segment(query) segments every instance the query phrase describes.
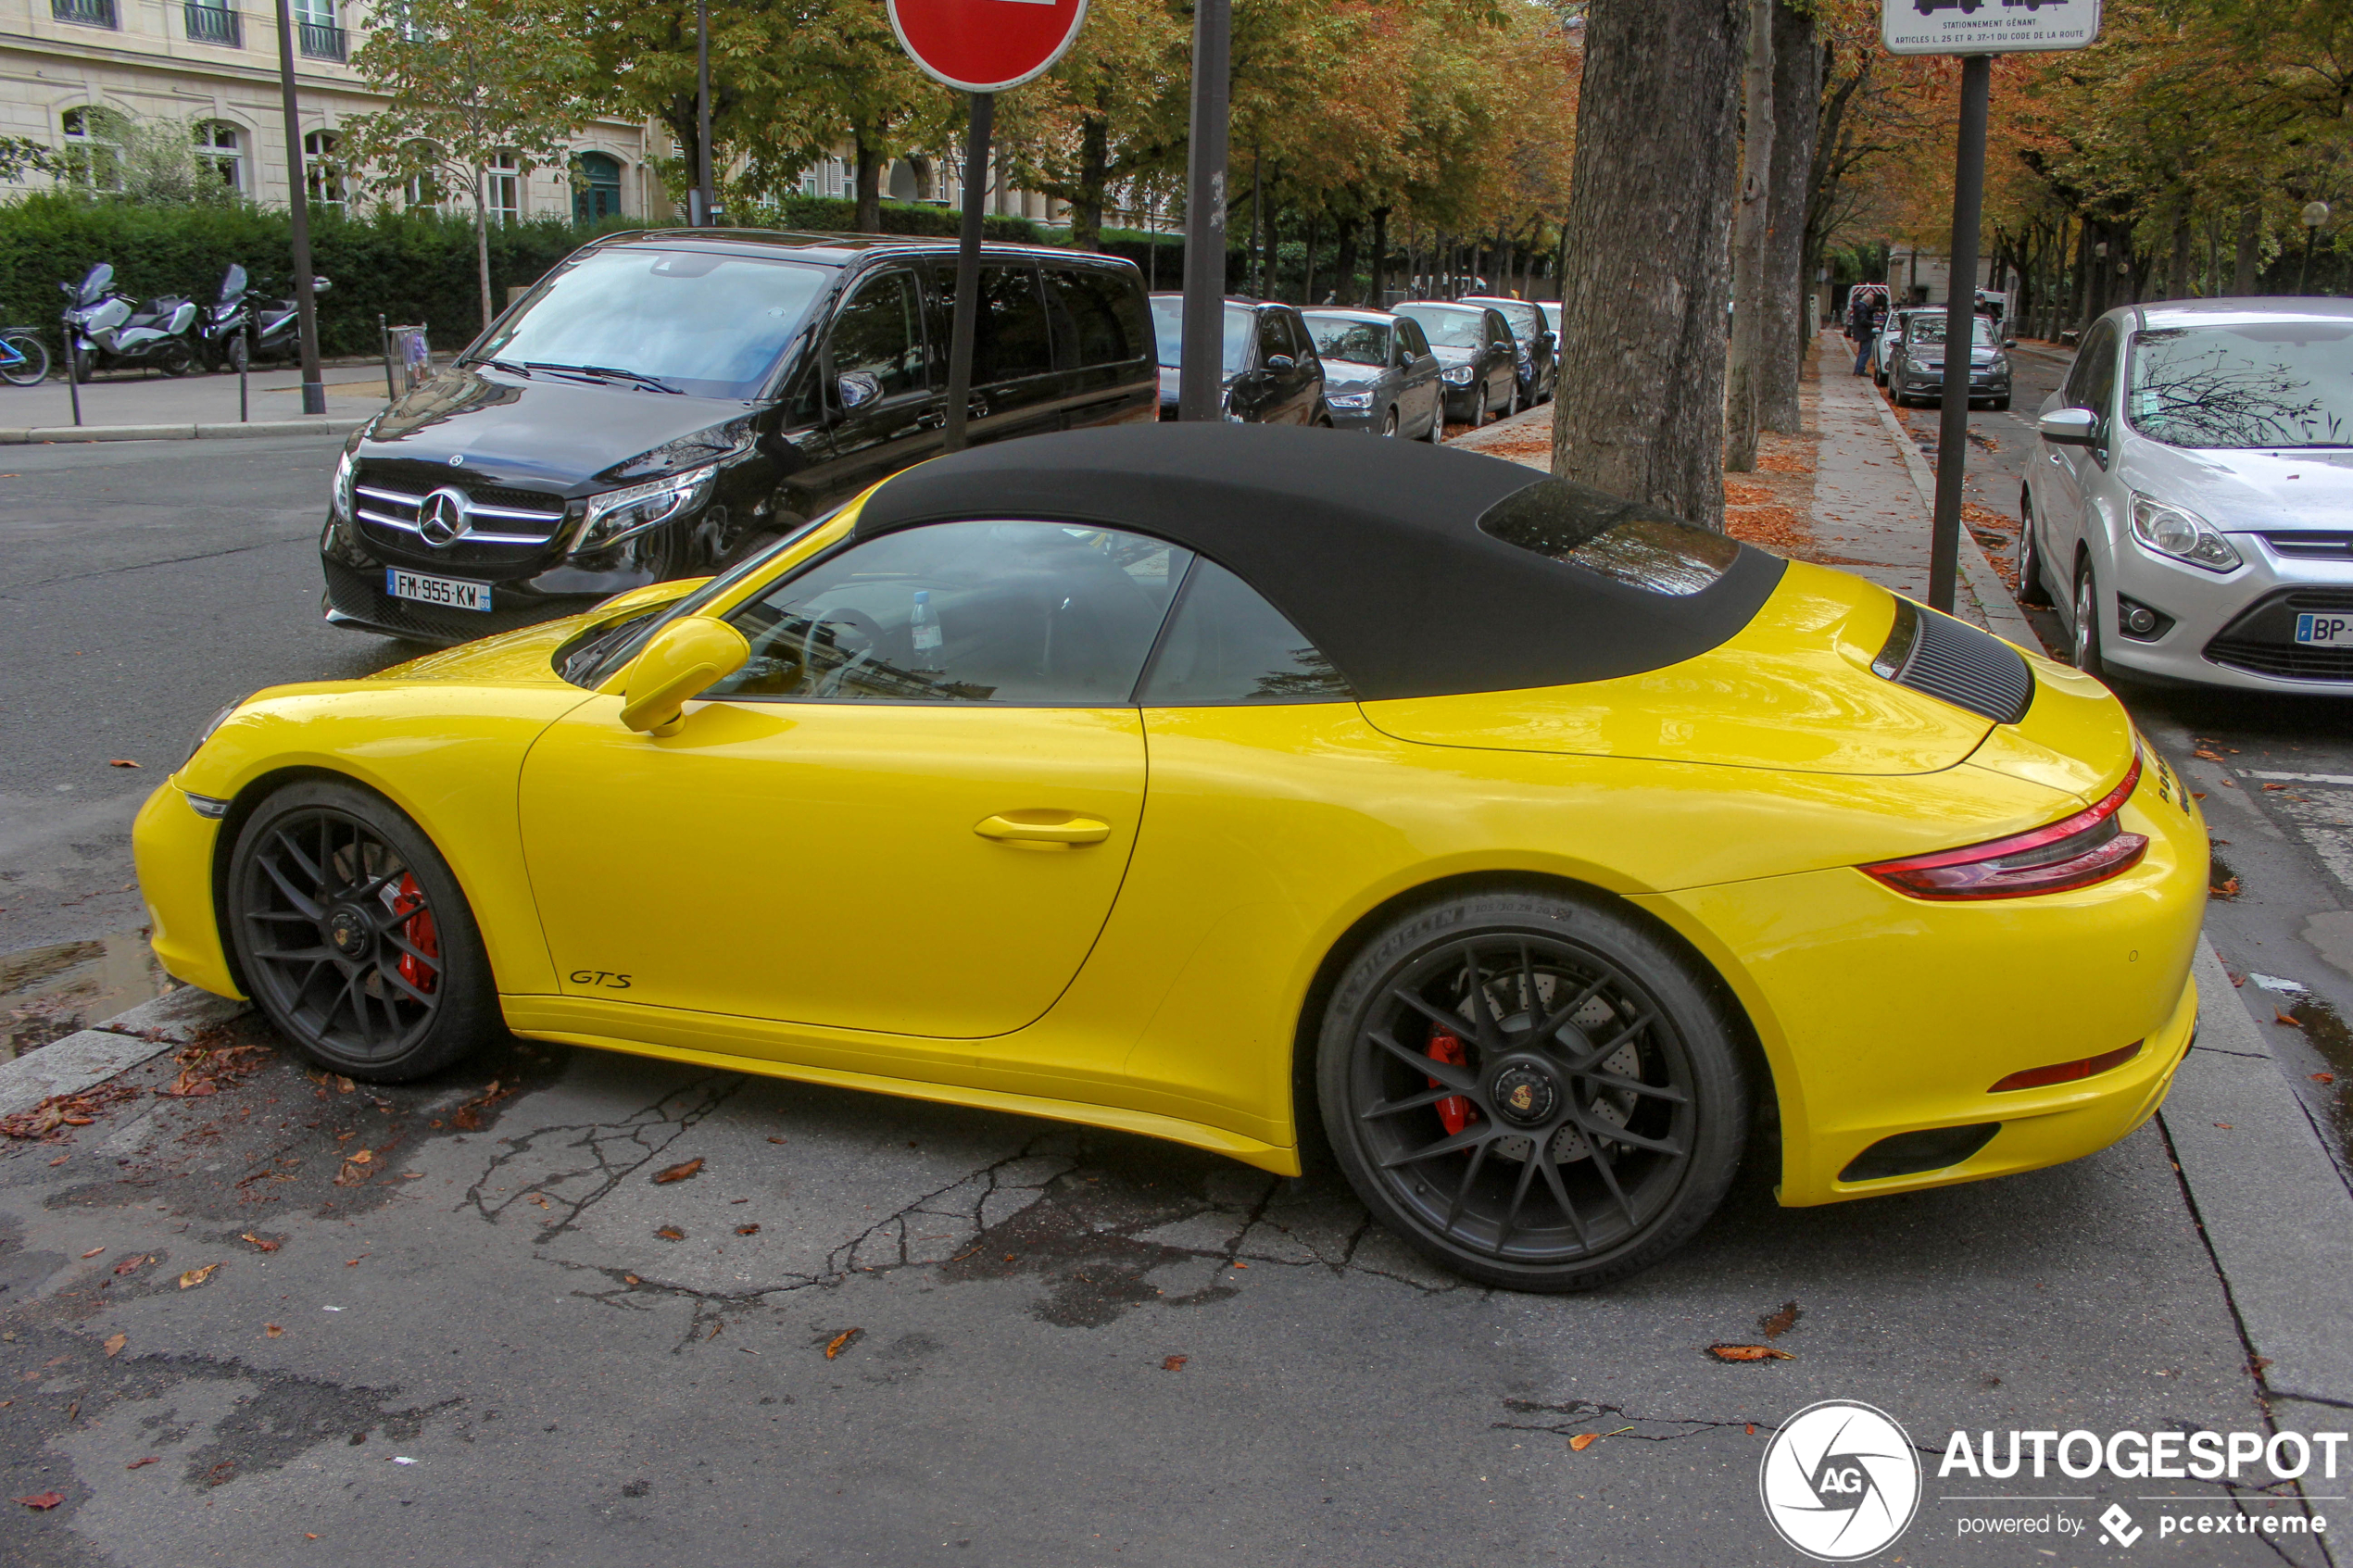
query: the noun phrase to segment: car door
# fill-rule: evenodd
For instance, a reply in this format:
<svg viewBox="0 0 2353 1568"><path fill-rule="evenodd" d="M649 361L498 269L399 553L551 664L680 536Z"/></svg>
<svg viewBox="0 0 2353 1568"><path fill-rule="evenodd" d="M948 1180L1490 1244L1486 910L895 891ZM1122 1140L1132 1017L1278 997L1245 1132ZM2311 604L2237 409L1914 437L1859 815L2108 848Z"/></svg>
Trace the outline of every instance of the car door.
<svg viewBox="0 0 2353 1568"><path fill-rule="evenodd" d="M1058 365L1066 382L1062 411L1064 429L1155 419L1156 415L1155 342L1145 295L1132 268L1071 263L1048 265L1042 269Z"/></svg>
<svg viewBox="0 0 2353 1568"><path fill-rule="evenodd" d="M1403 316L1395 318L1396 358L1405 391L1400 427L1420 434L1443 424L1443 400L1442 366L1435 355L1419 322ZM1425 413L1429 423L1421 422Z"/></svg>
<svg viewBox="0 0 2353 1568"><path fill-rule="evenodd" d="M2090 487L2104 473L2096 449L2041 442L2034 486L2039 536L2062 599L2073 577L2078 546L2083 538ZM2113 320L2104 320L2094 325L2056 401L2056 408L2089 408L2101 414L2100 439L2106 440L2106 422L2112 406L2120 335Z"/></svg>
<svg viewBox="0 0 2353 1568"><path fill-rule="evenodd" d="M1278 313L1290 344L1293 367L1290 379L1290 396L1295 409L1294 422L1313 425L1325 410L1325 373L1322 362L1302 316L1288 308Z"/></svg>
<svg viewBox="0 0 2353 1568"><path fill-rule="evenodd" d="M1062 429L1061 379L1056 370L1051 332L1037 267L1026 261L989 261L981 265L967 437L975 445ZM955 271L952 262L941 262L933 269L938 301L935 334L945 343L951 321Z"/></svg>
<svg viewBox="0 0 2353 1568"><path fill-rule="evenodd" d="M1508 406L1513 399L1517 384L1517 354L1508 321L1498 311L1489 308L1483 311L1486 345L1487 383L1491 405Z"/></svg>
<svg viewBox="0 0 2353 1568"><path fill-rule="evenodd" d="M1277 383L1268 361L1286 353L1288 342L1271 323L1271 312L1252 309L1248 314L1246 362L1237 368L1227 390L1227 405L1230 414L1242 422L1272 422L1279 419Z"/></svg>
<svg viewBox="0 0 2353 1568"><path fill-rule="evenodd" d="M818 391L826 409L829 489L850 495L941 450L945 404L933 383L931 359L918 281L911 271L896 268L868 274L854 284L828 326Z"/></svg>
<svg viewBox="0 0 2353 1568"><path fill-rule="evenodd" d="M815 559L729 614L752 646L745 667L705 691L675 734L657 739L622 726L619 696L595 696L549 729L525 760L520 794L524 857L565 995L786 1025L770 1053L889 1073L898 1060L971 1061L972 1051L920 1047L921 1040L967 1041L1015 1032L1049 1010L1079 969L1113 905L1142 813L1146 759L1132 692L1188 556L1138 536L1041 523L938 523L856 541ZM832 1056L810 1029L904 1037L904 1046L841 1042Z"/></svg>

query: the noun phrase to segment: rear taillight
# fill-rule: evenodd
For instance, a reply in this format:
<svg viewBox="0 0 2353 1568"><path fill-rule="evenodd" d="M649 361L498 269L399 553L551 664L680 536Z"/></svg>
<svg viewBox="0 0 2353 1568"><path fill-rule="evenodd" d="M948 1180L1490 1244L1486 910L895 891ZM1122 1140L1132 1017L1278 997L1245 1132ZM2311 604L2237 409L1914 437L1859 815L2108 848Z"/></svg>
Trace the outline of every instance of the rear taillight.
<svg viewBox="0 0 2353 1568"><path fill-rule="evenodd" d="M2121 1066L2137 1057L2142 1048L2142 1042L2136 1041L2127 1046L2095 1057L2023 1071L2007 1075L1992 1085L1989 1093L2002 1093L2046 1086L2090 1078Z"/></svg>
<svg viewBox="0 0 2353 1568"><path fill-rule="evenodd" d="M2138 752L2122 782L2095 806L2065 820L2027 833L1976 846L1867 865L1861 870L1898 891L1919 898L1952 900L2020 897L2080 888L2117 876L2139 861L2149 845L2145 835L2123 832L2115 819L2139 782L2142 765Z"/></svg>

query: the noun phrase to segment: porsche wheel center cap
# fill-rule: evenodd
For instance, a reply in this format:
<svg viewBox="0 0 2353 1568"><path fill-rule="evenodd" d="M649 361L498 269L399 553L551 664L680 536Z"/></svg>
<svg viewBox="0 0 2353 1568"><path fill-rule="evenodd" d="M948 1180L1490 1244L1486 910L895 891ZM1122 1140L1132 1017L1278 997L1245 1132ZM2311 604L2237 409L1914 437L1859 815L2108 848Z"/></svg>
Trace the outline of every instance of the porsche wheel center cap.
<svg viewBox="0 0 2353 1568"><path fill-rule="evenodd" d="M1510 1065L1497 1074L1491 1090L1498 1115L1519 1125L1533 1125L1551 1119L1559 1099L1558 1087L1549 1075L1526 1065Z"/></svg>
<svg viewBox="0 0 2353 1568"><path fill-rule="evenodd" d="M327 921L325 934L330 944L338 955L346 959L357 960L365 956L372 938L372 929L367 918L356 909L343 908L333 912Z"/></svg>

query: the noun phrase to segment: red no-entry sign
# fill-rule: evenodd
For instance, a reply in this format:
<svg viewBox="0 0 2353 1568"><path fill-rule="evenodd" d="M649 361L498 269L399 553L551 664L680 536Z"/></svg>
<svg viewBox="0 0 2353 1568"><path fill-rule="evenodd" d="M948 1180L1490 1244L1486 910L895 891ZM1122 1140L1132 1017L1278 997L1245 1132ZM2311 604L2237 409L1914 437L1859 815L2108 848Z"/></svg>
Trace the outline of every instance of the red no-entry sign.
<svg viewBox="0 0 2353 1568"><path fill-rule="evenodd" d="M1007 90L1037 77L1055 63L1075 38L1087 12L1087 0L888 0L889 16L900 44L919 67L950 87L970 93L991 94Z"/></svg>

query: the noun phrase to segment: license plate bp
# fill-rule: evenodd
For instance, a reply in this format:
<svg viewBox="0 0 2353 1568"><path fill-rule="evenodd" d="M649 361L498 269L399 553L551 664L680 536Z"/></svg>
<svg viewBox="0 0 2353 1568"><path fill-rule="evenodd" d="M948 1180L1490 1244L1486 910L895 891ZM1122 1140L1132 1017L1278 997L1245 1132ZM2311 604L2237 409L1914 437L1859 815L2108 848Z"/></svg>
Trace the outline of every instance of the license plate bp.
<svg viewBox="0 0 2353 1568"><path fill-rule="evenodd" d="M447 608L486 612L491 609L491 588L487 583L422 574L387 567L387 596Z"/></svg>
<svg viewBox="0 0 2353 1568"><path fill-rule="evenodd" d="M2339 646L2353 644L2353 614L2331 615L2298 612L2293 641L2301 645Z"/></svg>

